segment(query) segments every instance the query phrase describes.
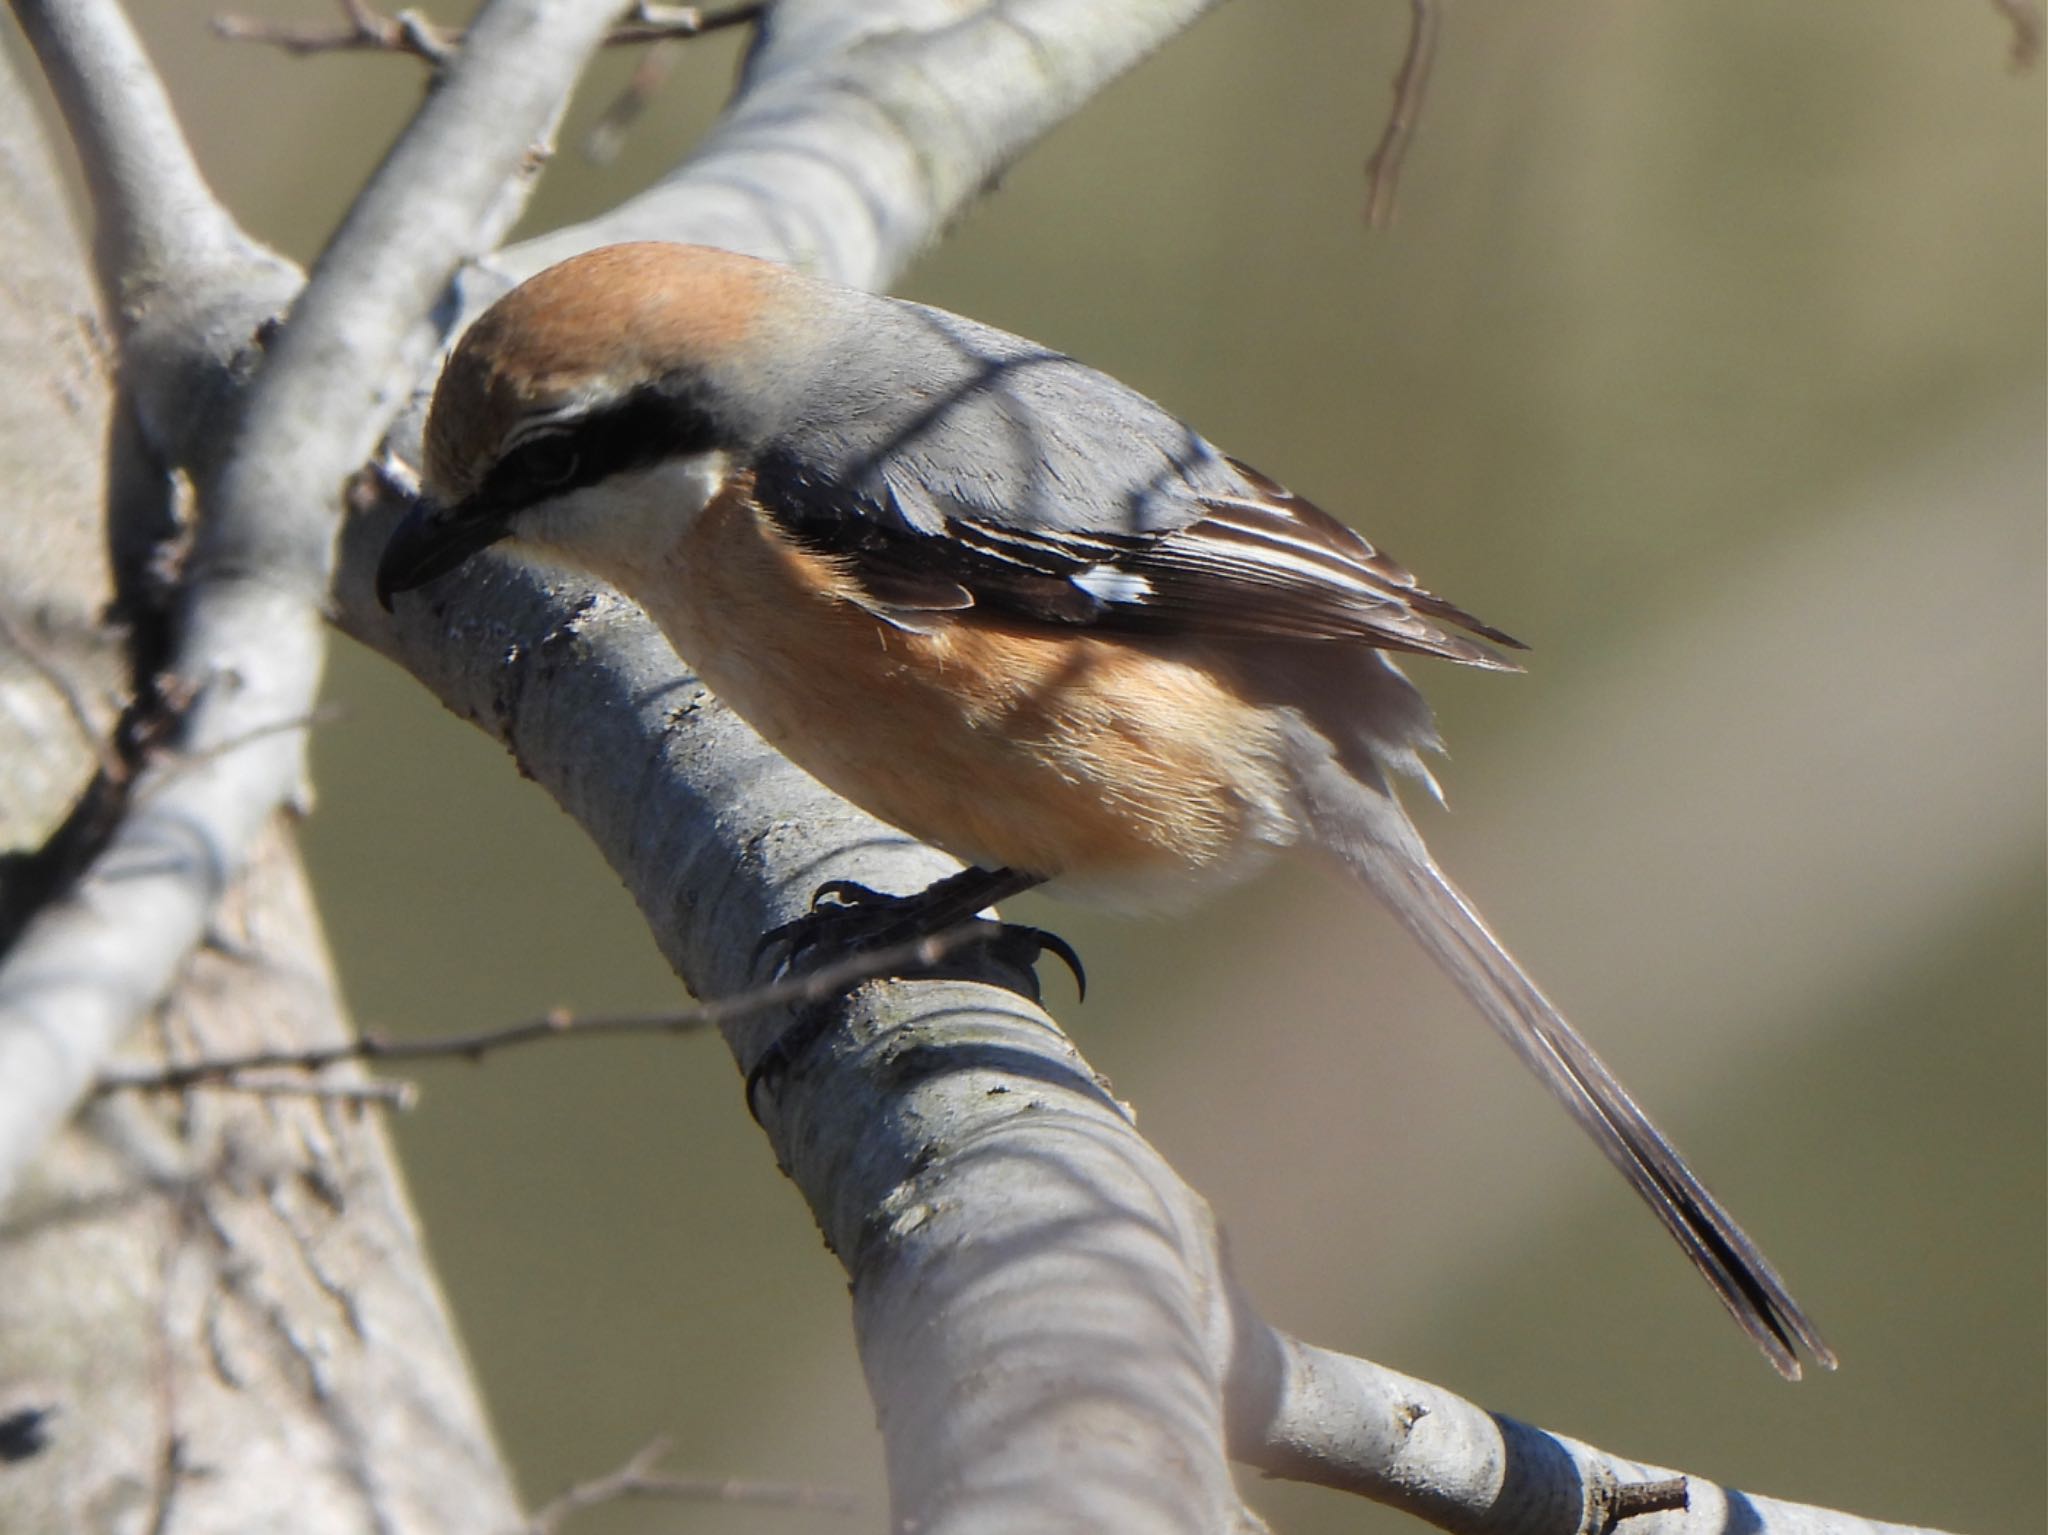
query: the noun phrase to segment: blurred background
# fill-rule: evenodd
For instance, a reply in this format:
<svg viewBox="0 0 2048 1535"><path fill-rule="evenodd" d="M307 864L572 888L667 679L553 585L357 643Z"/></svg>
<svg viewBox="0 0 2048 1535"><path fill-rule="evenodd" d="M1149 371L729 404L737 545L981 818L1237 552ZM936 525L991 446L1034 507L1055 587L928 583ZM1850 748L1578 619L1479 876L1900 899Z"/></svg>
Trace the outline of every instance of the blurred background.
<svg viewBox="0 0 2048 1535"><path fill-rule="evenodd" d="M1188 918L1145 924L1034 905L1087 954L1094 989L1084 1009L1052 982L1053 1006L1187 1178L1214 1201L1254 1299L1280 1325L1605 1447L1778 1495L1977 1532L2039 1527L2044 1401L2044 80L2008 68L2008 29L1988 2L1468 0L1447 9L1436 76L1391 231L1362 227L1363 175L1405 37L1406 6L1298 0L1224 8L1057 132L908 277L903 290L1068 349L1163 400L1220 443L1363 527L1438 590L1534 645L1524 678L1414 667L1442 712L1450 812L1421 814L1436 851L1772 1254L1845 1359L1840 1374L1788 1388L1752 1352L1633 1197L1388 919L1327 870L1297 863ZM589 1517L579 1531L878 1529L887 1505L840 1272L744 1111L735 1068L713 1040L588 1044L423 1072L425 1105L396 1126L432 1247L522 1485L536 1501L668 1434L675 1468L850 1487L861 1515L640 1505ZM616 878L506 757L390 666L342 645L305 841L351 999L363 1025L416 1032L504 1023L544 1009L660 1009L680 996ZM412 60L287 57L215 40L192 0L137 5L208 171L253 230L310 258L422 89ZM671 161L717 112L740 50L734 35L695 43L611 166L573 151L633 62L614 55L594 75L530 221L536 229L599 211ZM1251 1502L1294 1535L1414 1527L1351 1498L1268 1483ZM321 0L270 0L254 13L325 21Z"/></svg>

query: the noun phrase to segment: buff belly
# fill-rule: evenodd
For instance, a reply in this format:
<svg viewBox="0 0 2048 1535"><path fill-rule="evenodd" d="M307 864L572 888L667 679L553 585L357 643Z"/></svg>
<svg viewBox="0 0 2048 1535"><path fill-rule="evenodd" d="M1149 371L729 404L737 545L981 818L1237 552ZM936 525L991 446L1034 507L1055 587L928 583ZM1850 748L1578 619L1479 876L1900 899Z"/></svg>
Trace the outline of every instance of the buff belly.
<svg viewBox="0 0 2048 1535"><path fill-rule="evenodd" d="M1022 869L1052 879L1072 894L1122 904L1152 904L1241 874L1295 833L1277 731L1265 712L1240 702L1207 669L1167 654L1089 636L982 622L973 615L936 614L930 632L908 632L879 619L847 598L852 586L831 561L793 546L751 504L734 497L712 503L674 550L661 580L638 598L712 689L790 759L879 818L968 862Z"/></svg>

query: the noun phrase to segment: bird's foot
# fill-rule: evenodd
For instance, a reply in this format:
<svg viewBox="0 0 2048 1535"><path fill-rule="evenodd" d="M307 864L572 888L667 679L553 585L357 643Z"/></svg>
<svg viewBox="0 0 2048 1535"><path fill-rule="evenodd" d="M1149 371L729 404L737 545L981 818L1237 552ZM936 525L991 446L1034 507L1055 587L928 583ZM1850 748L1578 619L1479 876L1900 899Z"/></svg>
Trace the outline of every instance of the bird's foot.
<svg viewBox="0 0 2048 1535"><path fill-rule="evenodd" d="M1042 955L1049 952L1067 966L1085 1000L1086 973L1077 951L1059 935L1035 926L984 919L977 915L991 905L1043 881L1010 869L975 868L941 879L920 892L893 896L849 880L831 880L815 890L809 912L762 935L754 959L778 947L785 950L784 972L816 969L835 960L874 956L886 962L872 974L900 979L945 977L963 974L962 955L986 955L1029 973Z"/></svg>
<svg viewBox="0 0 2048 1535"><path fill-rule="evenodd" d="M819 970L837 962L873 958L878 964L859 978L929 979L970 977L987 958L1030 979L1029 1000L1039 1001L1035 964L1049 952L1073 974L1079 995L1085 999L1085 970L1077 951L1059 935L1034 926L981 918L978 914L997 902L1042 882L1039 878L1012 870L974 867L908 895L889 895L848 880L833 880L817 888L809 912L762 935L754 959L778 947L786 951L781 969L786 975ZM812 1008L775 1039L747 1073L746 1098L752 1112L756 1087L766 1078L782 1076L823 1035L834 1013Z"/></svg>

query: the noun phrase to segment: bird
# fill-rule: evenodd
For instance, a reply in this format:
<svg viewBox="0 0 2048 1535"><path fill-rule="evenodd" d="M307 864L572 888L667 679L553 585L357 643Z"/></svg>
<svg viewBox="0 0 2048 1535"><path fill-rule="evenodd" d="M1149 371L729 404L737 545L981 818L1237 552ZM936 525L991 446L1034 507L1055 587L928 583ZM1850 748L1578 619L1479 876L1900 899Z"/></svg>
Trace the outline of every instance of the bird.
<svg viewBox="0 0 2048 1535"><path fill-rule="evenodd" d="M384 607L501 541L600 578L642 608L709 688L790 760L847 800L967 865L965 916L1023 887L1116 906L1166 909L1249 875L1276 850L1323 848L1381 899L1628 1180L1777 1371L1797 1380L1803 1354L1828 1369L1837 1359L1762 1253L1439 867L1396 794L1400 778L1436 791L1424 756L1441 748L1432 713L1396 656L1512 671L1519 642L1434 593L1352 527L1215 447L1158 403L1069 356L965 317L711 247L639 241L590 250L534 275L489 306L452 348L427 411L420 497L388 539L375 580Z"/></svg>

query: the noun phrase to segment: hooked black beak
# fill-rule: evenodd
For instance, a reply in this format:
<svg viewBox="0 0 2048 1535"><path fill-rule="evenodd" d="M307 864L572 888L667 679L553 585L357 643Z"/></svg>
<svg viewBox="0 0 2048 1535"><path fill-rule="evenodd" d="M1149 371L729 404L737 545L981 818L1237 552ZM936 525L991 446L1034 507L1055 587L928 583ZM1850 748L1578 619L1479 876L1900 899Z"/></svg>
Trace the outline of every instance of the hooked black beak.
<svg viewBox="0 0 2048 1535"><path fill-rule="evenodd" d="M466 503L446 508L424 498L416 502L393 533L382 554L376 576L376 595L384 610L391 611L394 595L420 586L459 567L474 554L507 536L510 531L505 518Z"/></svg>

